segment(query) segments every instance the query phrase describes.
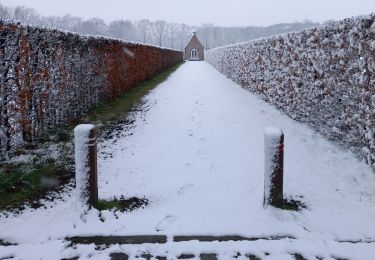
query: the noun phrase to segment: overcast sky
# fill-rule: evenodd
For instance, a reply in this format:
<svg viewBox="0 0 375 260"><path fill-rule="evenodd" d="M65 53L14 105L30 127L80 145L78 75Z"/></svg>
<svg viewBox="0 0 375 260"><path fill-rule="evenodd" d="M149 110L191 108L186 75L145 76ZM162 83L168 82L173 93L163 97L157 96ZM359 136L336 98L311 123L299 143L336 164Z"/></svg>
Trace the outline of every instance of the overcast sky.
<svg viewBox="0 0 375 260"><path fill-rule="evenodd" d="M146 18L152 21L162 19L171 22L182 22L191 25L199 25L205 23L213 23L216 25L233 26L242 25L269 25L277 23L287 22L302 21L306 19L319 22L333 19L335 20L348 17L375 12L375 0L188 0L184 1L180 0L0 0L2 4L13 7L18 5L22 5L36 9L41 15L60 15L69 14L85 18L98 17L102 18L107 22L118 19L138 20Z"/></svg>

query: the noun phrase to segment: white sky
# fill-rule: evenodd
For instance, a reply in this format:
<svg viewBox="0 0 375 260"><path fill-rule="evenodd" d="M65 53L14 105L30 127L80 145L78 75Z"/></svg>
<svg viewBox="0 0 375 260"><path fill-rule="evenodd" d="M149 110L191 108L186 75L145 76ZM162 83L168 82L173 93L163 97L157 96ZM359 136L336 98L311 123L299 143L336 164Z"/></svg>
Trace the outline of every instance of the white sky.
<svg viewBox="0 0 375 260"><path fill-rule="evenodd" d="M39 14L46 15L60 15L69 14L85 18L96 17L102 18L108 22L113 20L120 19L139 20L145 18L152 20L152 21L160 19L172 22L182 22L191 25L199 25L203 23L213 23L216 25L233 26L240 25L270 25L275 23L301 21L307 19L319 22L333 19L335 20L348 17L375 12L375 0L188 0L184 1L180 0L0 0L2 4L13 7L18 5L22 5L36 9Z"/></svg>

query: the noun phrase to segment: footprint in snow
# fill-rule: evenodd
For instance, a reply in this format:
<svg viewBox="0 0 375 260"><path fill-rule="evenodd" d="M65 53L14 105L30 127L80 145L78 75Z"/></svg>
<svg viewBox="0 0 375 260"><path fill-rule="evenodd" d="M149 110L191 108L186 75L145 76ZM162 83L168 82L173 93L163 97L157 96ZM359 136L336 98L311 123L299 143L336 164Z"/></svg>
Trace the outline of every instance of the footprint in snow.
<svg viewBox="0 0 375 260"><path fill-rule="evenodd" d="M216 171L217 168L215 164L213 163L212 162L209 168L209 171Z"/></svg>
<svg viewBox="0 0 375 260"><path fill-rule="evenodd" d="M203 137L199 139L199 142L202 143L206 143L207 141L207 139Z"/></svg>
<svg viewBox="0 0 375 260"><path fill-rule="evenodd" d="M178 190L177 194L178 192L178 195L181 195L185 193L185 192L195 186L193 185L195 184L187 184L183 186Z"/></svg>
<svg viewBox="0 0 375 260"><path fill-rule="evenodd" d="M207 151L204 149L199 149L197 153L202 156L203 156L207 155Z"/></svg>
<svg viewBox="0 0 375 260"><path fill-rule="evenodd" d="M190 137L194 136L194 134L192 130L188 130L187 132L189 136L192 136Z"/></svg>
<svg viewBox="0 0 375 260"><path fill-rule="evenodd" d="M155 228L155 229L157 232L166 230L169 226L170 226L176 221L177 217L178 216L170 215L166 215L157 225Z"/></svg>

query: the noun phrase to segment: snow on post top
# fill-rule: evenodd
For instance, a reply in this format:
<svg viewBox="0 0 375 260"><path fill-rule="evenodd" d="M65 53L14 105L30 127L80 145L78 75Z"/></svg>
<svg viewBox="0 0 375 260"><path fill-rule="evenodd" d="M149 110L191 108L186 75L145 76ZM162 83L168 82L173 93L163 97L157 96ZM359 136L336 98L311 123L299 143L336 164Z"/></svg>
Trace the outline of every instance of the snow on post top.
<svg viewBox="0 0 375 260"><path fill-rule="evenodd" d="M92 124L81 124L77 126L76 126L74 130L75 132L80 131L87 131L93 129L95 126Z"/></svg>
<svg viewBox="0 0 375 260"><path fill-rule="evenodd" d="M92 124L80 124L74 128L74 133L75 141L78 142L76 141L80 142L80 143L85 141L88 137L89 133L95 126Z"/></svg>
<svg viewBox="0 0 375 260"><path fill-rule="evenodd" d="M269 128L265 128L264 133L265 135L269 137L273 137L275 138L280 137L283 133L281 129L276 127L267 127Z"/></svg>

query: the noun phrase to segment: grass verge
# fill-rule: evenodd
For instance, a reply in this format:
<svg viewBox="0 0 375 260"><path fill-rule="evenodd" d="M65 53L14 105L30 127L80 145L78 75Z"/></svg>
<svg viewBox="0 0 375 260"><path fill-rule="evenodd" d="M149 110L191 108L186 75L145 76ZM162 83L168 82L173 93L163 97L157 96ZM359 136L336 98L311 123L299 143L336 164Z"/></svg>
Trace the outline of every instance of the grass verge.
<svg viewBox="0 0 375 260"><path fill-rule="evenodd" d="M2 167L2 172L0 175L0 210L16 208L21 208L26 201L34 208L39 206L37 200L41 194L54 190L63 184L67 183L71 177L70 172L51 163L52 164L40 165L32 167L26 164L7 165Z"/></svg>
<svg viewBox="0 0 375 260"><path fill-rule="evenodd" d="M158 85L167 79L181 64L178 64L160 73L151 79L144 82L128 91L126 91L121 95L113 100L102 104L93 109L87 116L86 121L94 124L100 127L105 126L110 122L112 122L124 117L124 116L142 103L142 98L153 89Z"/></svg>
<svg viewBox="0 0 375 260"><path fill-rule="evenodd" d="M102 211L103 210L118 210L122 212L127 211L131 211L135 209L144 207L144 206L148 205L149 201L145 198L142 198L134 197L126 199L122 197L119 199L115 198L114 200L99 200L98 206L98 210Z"/></svg>

